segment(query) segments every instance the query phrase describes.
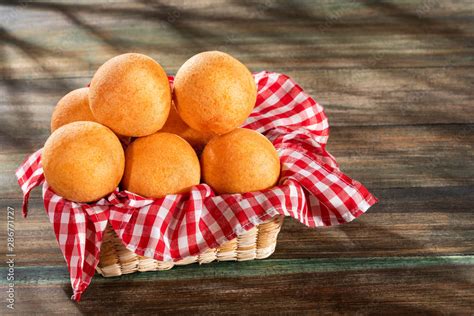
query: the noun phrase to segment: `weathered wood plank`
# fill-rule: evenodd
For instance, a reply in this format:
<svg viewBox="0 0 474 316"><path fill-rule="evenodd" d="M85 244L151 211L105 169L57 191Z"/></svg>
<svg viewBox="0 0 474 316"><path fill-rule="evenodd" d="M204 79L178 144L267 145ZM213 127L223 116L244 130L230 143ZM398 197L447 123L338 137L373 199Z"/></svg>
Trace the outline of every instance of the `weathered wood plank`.
<svg viewBox="0 0 474 316"><path fill-rule="evenodd" d="M421 124L448 123L474 123L474 111L471 88L474 81L474 67L431 67L425 68L376 69L367 68L361 69L321 69L294 71L287 72L312 96L325 107L332 126ZM70 90L85 86L90 81L90 77L43 79L30 80L10 79L0 83L0 93L5 96L0 102L0 109L4 115L0 118L2 125L11 128L21 123L31 127L48 129L51 111L59 99Z"/></svg>
<svg viewBox="0 0 474 316"><path fill-rule="evenodd" d="M474 254L474 216L471 202L474 198L474 190L470 187L449 187L445 188L420 188L375 190L375 194L380 198L380 202L367 213L354 222L338 227L322 229L309 229L291 219L287 219L279 236L276 252L271 258L280 259L305 258L392 257L418 255L432 256L443 255ZM16 207L16 250L18 262L23 266L52 265L64 265L64 260L59 250L51 227L40 199L33 199L30 203L30 213L27 219L20 218L20 203L16 200L5 200L1 206L3 210L8 204ZM0 231L0 239L5 238L5 231ZM0 218L0 225L4 225L5 218ZM5 249L0 248L0 252L5 253Z"/></svg>
<svg viewBox="0 0 474 316"><path fill-rule="evenodd" d="M105 278L97 274L94 278L94 283L113 283L118 280L138 282L143 281L162 281L202 279L218 276L223 278L250 277L269 277L281 274L320 273L347 271L396 269L405 268L416 268L437 267L446 265L463 266L474 266L474 256L466 256L408 257L384 258L346 258L324 259L290 259L286 260L270 259L236 262L217 262L201 265L195 264L176 267L170 270L162 271L151 271L144 273L127 274L119 277ZM65 266L44 266L20 267L15 269L16 274L15 285L22 285L39 284L37 285L60 284L69 279L69 272ZM0 285L7 285L8 281L1 279ZM8 269L1 266L0 271L5 273Z"/></svg>
<svg viewBox="0 0 474 316"><path fill-rule="evenodd" d="M451 125L401 126L372 127L368 126L354 127L335 127L331 129L331 135L328 145L328 150L337 158L342 170L371 188L421 187L434 186L459 186L472 184L474 179L474 168L469 167L474 163L474 129L474 125L450 124Z"/></svg>
<svg viewBox="0 0 474 316"><path fill-rule="evenodd" d="M299 1L288 5L274 0L263 3L251 2L207 2L197 5L190 1L183 1L173 6L154 1L148 1L114 4L109 3L80 5L54 2L29 2L23 6L11 6L11 2L5 1L4 14L9 17L0 36L8 45L0 61L1 68L7 77L19 78L67 76L90 73L107 58L119 53L131 50L145 52L155 57L166 66L170 72L175 72L187 57L200 51L214 49L226 50L240 58L253 69L271 69L281 71L308 69L316 69L320 67L379 67L472 65L472 21L469 17L473 7L472 1L464 1L454 4L417 2L413 3L406 2L394 4L371 2L361 3L349 0L345 2L323 2L315 5L309 1ZM47 39L36 34L48 34ZM30 28L31 23L35 23L35 29Z"/></svg>
<svg viewBox="0 0 474 316"><path fill-rule="evenodd" d="M472 149L474 142L474 125L456 124L446 125L368 126L342 126L332 128L328 145L328 149L338 160L343 171L371 188L392 188L458 186L472 185L474 181L474 168L469 168L474 162L474 153ZM27 155L40 148L46 139L48 131L43 125L38 130L31 126L27 128L7 130L0 137L2 148L0 155L1 166L0 171L0 198L20 198L20 192L13 173Z"/></svg>
<svg viewBox="0 0 474 316"><path fill-rule="evenodd" d="M369 212L352 223L328 229L307 229L295 221L287 220L279 236L277 250L272 258L336 257L334 258L366 256L432 255L455 254L474 254L474 218L471 201L474 200L474 191L472 187L454 187L452 188L422 188L375 190L374 192L380 200L378 205L374 206Z"/></svg>
<svg viewBox="0 0 474 316"><path fill-rule="evenodd" d="M66 269L57 267L31 268L21 268L17 269L16 312L33 312L39 310L47 312L96 312L100 310L110 313L125 313L159 311L166 313L235 313L316 312L320 313L349 312L388 314L397 313L468 313L474 302L473 286L474 266L473 257L459 257L378 259L326 260L272 260L237 263L220 263L201 266L188 266L162 272L153 272L110 279L96 277L88 290L83 296L83 302L75 304L67 300L71 292ZM34 306L31 301L38 302ZM6 287L1 283L0 288Z"/></svg>

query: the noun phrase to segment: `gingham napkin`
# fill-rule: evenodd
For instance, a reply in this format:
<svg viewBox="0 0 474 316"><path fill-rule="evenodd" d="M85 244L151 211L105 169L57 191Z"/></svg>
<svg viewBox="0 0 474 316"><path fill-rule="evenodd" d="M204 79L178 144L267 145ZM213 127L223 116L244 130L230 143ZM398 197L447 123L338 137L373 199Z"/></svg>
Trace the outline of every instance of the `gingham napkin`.
<svg viewBox="0 0 474 316"><path fill-rule="evenodd" d="M158 199L147 199L126 191L116 191L95 203L77 203L69 201L55 194L45 181L41 164L41 149L33 154L21 165L16 174L24 196L23 213L26 218L28 197L33 188L43 184L43 196L45 209L53 226L59 245L68 265L74 294L72 298L78 300L89 284L99 261L99 253L104 231L109 222L126 247L139 255L151 257L161 261L177 260L202 253L205 249L216 247L272 217L278 215L291 216L309 227L331 226L348 222L359 216L378 200L361 184L341 173L335 160L325 149L329 133L329 124L322 107L306 94L295 82L285 75L271 72L261 72L254 75L259 92L255 108L243 127L256 130L271 140L278 152L282 167L280 184L269 190L239 194L216 195L207 184L196 185L188 194L171 195Z"/></svg>

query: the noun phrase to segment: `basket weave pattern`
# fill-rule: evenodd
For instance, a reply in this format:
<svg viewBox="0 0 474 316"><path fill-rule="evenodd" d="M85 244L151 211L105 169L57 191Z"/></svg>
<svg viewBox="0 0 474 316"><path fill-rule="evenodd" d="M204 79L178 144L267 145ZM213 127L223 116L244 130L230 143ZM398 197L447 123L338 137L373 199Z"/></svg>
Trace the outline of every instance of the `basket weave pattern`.
<svg viewBox="0 0 474 316"><path fill-rule="evenodd" d="M129 250L123 245L120 239L110 225L106 229L100 255L100 261L96 271L105 277L110 277L137 272L141 272L171 269L175 265L185 265L198 262L199 264L208 263L215 261L242 261L267 258L274 252L276 245L277 237L283 223L284 216L277 216L247 231L230 241L217 248L212 248L197 256L190 256L176 262L165 262L156 260L148 257L140 256Z"/></svg>

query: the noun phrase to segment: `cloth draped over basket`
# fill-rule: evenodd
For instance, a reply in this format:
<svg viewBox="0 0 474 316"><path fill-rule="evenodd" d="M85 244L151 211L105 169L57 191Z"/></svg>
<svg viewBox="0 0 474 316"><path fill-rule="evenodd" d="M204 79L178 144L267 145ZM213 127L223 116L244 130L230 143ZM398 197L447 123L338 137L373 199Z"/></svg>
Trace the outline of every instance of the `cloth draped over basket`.
<svg viewBox="0 0 474 316"><path fill-rule="evenodd" d="M197 255L210 248L217 247L266 220L277 215L291 216L308 227L330 226L349 222L362 214L378 200L363 185L341 173L335 160L325 149L329 134L329 124L322 107L310 97L287 75L263 71L254 75L258 90L256 105L243 127L255 130L266 136L274 145L278 152L282 168L279 184L268 190L238 194L216 195L206 183L194 186L191 192L157 199L147 199L130 192L117 190L108 196L94 203L78 203L69 201L55 194L45 180L41 163L41 149L30 156L15 172L24 195L23 214L26 218L28 200L31 190L42 184L44 205L55 233L58 243L67 263L74 293L72 299L79 300L91 281L98 263L101 244L106 227L109 223L127 248L135 253L162 261L176 261L189 256ZM173 77L169 77L172 85Z"/></svg>

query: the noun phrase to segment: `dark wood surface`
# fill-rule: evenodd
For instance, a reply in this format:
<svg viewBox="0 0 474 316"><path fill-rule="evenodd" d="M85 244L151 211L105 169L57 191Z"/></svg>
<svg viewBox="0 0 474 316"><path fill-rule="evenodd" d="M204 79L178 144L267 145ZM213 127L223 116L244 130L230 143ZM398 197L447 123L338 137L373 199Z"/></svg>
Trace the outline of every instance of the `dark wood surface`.
<svg viewBox="0 0 474 316"><path fill-rule="evenodd" d="M25 313L132 313L153 312L194 314L329 313L392 314L472 314L474 309L474 108L473 104L474 54L474 3L470 1L293 1L178 1L168 4L164 1L81 1L49 0L20 2L0 0L0 146L0 205L5 215L7 206L15 207L16 298L15 311ZM271 70L289 74L325 107L331 123L331 135L328 148L338 159L343 171L363 182L381 201L359 219L341 227L311 230L291 220L285 222L275 254L268 260L240 263L218 263L180 267L166 272L144 273L109 279L96 276L80 303L70 302L71 290L65 264L42 206L39 189L32 196L29 219L20 218L21 196L13 172L26 155L41 147L48 136L50 115L58 99L70 90L86 85L97 67L110 57L125 52L141 52L156 58L169 73L174 73L185 60L195 53L215 49L227 51L246 63L252 71ZM0 241L1 300L0 315L9 312L5 307L6 271L6 215L1 217Z"/></svg>

